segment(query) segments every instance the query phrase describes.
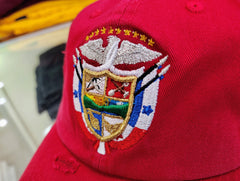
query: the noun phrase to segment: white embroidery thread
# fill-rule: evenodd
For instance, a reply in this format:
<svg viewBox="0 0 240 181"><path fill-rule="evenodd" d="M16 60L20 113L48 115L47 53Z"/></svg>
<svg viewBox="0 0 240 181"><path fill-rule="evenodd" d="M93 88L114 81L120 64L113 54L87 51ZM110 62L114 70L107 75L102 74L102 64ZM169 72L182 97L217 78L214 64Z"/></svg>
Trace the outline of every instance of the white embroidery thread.
<svg viewBox="0 0 240 181"><path fill-rule="evenodd" d="M127 40L122 41L120 48L116 50L116 46L117 48L120 41L119 37L113 36L109 36L108 39L108 44L106 48L102 47L103 41L101 38L96 40L91 40L82 46L81 45L80 49L83 55L92 60L94 60L98 62L101 66L97 68L101 71L111 67L110 64L114 65L125 64L134 64L142 62L148 62L161 56L162 54L159 52L151 50L145 47L141 44L134 44ZM108 64L106 66L102 67L102 65ZM111 60L109 56L109 55L110 54L111 56ZM117 53L117 55L113 54Z"/></svg>

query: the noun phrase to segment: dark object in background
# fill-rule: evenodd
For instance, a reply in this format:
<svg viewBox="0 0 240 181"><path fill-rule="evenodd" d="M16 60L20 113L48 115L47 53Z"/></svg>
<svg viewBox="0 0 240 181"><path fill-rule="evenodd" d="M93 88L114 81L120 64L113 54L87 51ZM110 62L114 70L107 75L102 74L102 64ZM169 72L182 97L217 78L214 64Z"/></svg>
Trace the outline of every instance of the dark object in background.
<svg viewBox="0 0 240 181"><path fill-rule="evenodd" d="M41 113L45 110L47 110L49 115L51 119L55 119L57 114L59 105L61 100L62 92L63 78L63 74L62 69L64 56L62 52L65 50L65 44L61 44L61 45L54 47L40 55L40 64L36 69L37 90L37 94L38 112Z"/></svg>
<svg viewBox="0 0 240 181"><path fill-rule="evenodd" d="M0 18L7 16L16 11L23 8L33 4L40 1L42 0L10 0L12 1L6 0L0 0Z"/></svg>

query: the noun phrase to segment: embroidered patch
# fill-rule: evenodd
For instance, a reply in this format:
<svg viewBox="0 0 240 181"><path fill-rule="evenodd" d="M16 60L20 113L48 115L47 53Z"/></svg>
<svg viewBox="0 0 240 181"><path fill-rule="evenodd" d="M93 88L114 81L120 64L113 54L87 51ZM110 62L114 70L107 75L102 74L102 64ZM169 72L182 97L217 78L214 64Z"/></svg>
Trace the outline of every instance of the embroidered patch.
<svg viewBox="0 0 240 181"><path fill-rule="evenodd" d="M117 27L100 27L89 34L86 38L86 43L76 48L76 55L72 55L74 64L73 91L74 106L82 129L88 138L94 141L94 147L98 153L103 155L111 152L111 149L125 149L135 144L144 136L151 124L155 112L157 101L159 84L169 69L171 65L163 66L169 56L162 57L162 53L153 49L156 43L153 39L140 32ZM135 69L119 69L118 67L122 65L134 65L140 63L142 66Z"/></svg>

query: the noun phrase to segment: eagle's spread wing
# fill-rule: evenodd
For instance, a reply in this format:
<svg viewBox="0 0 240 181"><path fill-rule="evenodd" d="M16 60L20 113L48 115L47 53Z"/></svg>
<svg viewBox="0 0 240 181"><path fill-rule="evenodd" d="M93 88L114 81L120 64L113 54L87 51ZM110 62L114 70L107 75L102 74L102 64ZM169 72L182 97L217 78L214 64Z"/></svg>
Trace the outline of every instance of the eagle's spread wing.
<svg viewBox="0 0 240 181"><path fill-rule="evenodd" d="M113 65L124 64L135 64L141 62L148 62L161 56L162 54L159 52L151 50L140 44L134 44L127 40L123 40L120 47L117 51L117 54L114 60ZM107 47L103 47L103 40L101 39L91 40L85 44L80 47L81 53L89 59L97 61L101 66L107 62L104 62L109 60L106 60L107 55L111 49L115 41L115 43L119 43L120 41L119 37L113 36L109 36L108 41L108 45Z"/></svg>
<svg viewBox="0 0 240 181"><path fill-rule="evenodd" d="M114 62L114 65L121 64L135 64L141 62L147 62L157 58L161 56L162 54L159 52L151 50L140 44L135 44L130 42L126 40L123 40L120 47L118 50L117 55Z"/></svg>
<svg viewBox="0 0 240 181"><path fill-rule="evenodd" d="M89 59L97 61L99 64L103 64L105 60L105 58L104 54L105 48L101 45L103 45L103 41L101 38L96 40L91 40L85 44L80 47L81 53Z"/></svg>

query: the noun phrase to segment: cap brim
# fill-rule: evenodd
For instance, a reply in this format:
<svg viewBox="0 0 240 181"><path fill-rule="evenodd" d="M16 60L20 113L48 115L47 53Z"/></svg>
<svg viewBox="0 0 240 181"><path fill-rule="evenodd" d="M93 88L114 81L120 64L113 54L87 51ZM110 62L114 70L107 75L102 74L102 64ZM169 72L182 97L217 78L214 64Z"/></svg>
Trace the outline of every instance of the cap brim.
<svg viewBox="0 0 240 181"><path fill-rule="evenodd" d="M47 135L30 162L25 171L19 181L43 181L51 180L51 181L55 180L59 181L64 180L74 181L75 180L85 180L92 181L99 180L97 181L105 180L103 181L127 180L125 179L117 178L100 172L90 167L83 163L74 156L64 145L61 141L59 137L57 132L56 125L54 125L48 135Z"/></svg>
<svg viewBox="0 0 240 181"><path fill-rule="evenodd" d="M127 179L118 178L113 176L102 173L92 168L78 160L72 154L64 145L61 141L59 137L57 132L56 125L54 125L51 130L42 143L33 157L19 181L56 181L54 180L60 181L64 181L68 180L71 181L80 180L97 181L95 180L102 181L122 181ZM240 170L239 168L229 173L219 176L207 179L208 181L227 180L239 180Z"/></svg>

